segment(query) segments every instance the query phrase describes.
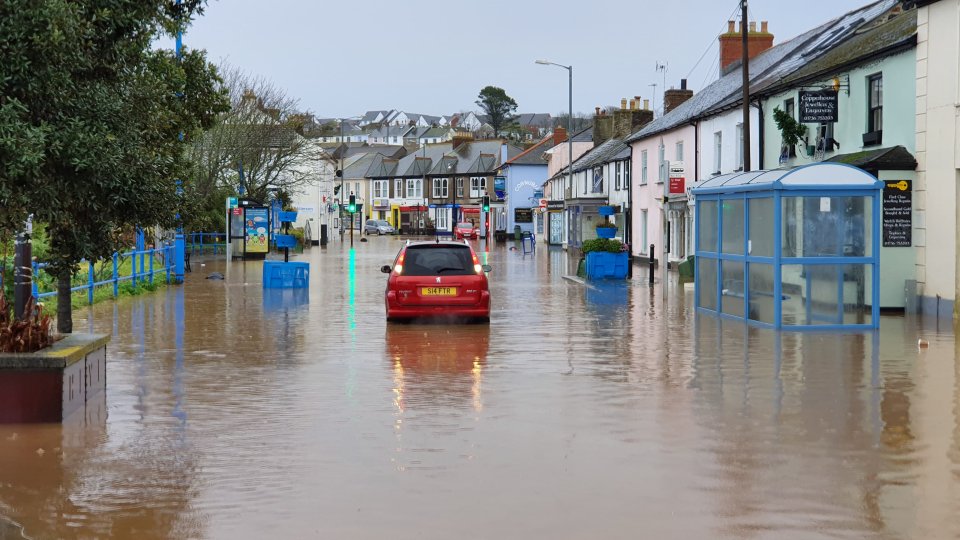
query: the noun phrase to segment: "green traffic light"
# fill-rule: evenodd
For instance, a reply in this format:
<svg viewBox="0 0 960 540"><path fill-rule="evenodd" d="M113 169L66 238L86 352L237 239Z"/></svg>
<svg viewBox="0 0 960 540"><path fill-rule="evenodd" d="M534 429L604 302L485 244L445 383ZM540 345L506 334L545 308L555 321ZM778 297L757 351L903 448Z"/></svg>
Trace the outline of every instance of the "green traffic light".
<svg viewBox="0 0 960 540"><path fill-rule="evenodd" d="M350 213L355 213L356 211L356 206L354 205L348 205L347 210Z"/></svg>

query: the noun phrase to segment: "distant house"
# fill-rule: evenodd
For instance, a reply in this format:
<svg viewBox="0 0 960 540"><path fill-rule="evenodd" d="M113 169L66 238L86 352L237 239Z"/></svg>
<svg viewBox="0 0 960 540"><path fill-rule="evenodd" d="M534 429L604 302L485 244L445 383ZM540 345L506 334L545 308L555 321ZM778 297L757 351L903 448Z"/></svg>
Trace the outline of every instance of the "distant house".
<svg viewBox="0 0 960 540"><path fill-rule="evenodd" d="M359 121L358 123L360 126L364 126L381 123L387 120L396 111L390 110L376 110L372 111L367 111Z"/></svg>
<svg viewBox="0 0 960 540"><path fill-rule="evenodd" d="M381 128L374 131L369 135L369 144L376 144L402 145L404 142L404 137L411 131L417 129L411 126L399 126L389 125L391 126Z"/></svg>
<svg viewBox="0 0 960 540"><path fill-rule="evenodd" d="M553 119L549 113L523 113L518 115L514 118L513 123L517 125L524 134L524 139L529 140L542 138L552 131Z"/></svg>

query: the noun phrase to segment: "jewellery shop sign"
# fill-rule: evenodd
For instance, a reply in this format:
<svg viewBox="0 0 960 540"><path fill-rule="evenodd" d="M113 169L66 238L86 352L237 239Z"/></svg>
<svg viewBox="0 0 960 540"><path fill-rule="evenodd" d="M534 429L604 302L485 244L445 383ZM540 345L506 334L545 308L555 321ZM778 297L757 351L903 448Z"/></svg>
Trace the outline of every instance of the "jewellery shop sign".
<svg viewBox="0 0 960 540"><path fill-rule="evenodd" d="M836 90L828 89L822 90L801 90L799 93L799 121L802 123L834 123L838 121L838 94Z"/></svg>

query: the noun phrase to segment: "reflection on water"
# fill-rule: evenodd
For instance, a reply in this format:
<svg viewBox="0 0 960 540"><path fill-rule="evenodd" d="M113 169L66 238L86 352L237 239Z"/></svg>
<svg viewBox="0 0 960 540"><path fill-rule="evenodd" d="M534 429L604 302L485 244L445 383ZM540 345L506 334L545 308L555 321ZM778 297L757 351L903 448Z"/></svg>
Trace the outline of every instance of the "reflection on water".
<svg viewBox="0 0 960 540"><path fill-rule="evenodd" d="M32 538L434 538L469 537L540 538L956 538L960 533L960 358L951 329L901 317L884 317L879 333L782 334L692 313L692 289L648 287L642 268L632 282L581 285L562 278L575 272L577 263L561 250L540 247L534 256L478 243L478 251L491 266L492 320L489 325L384 324L382 264L389 264L402 243L393 238L373 238L351 250L335 245L303 255L312 265L310 290L262 290L259 264L199 260L185 286L76 313L79 327L110 333L108 393L101 408L63 425L0 426L0 514L22 525ZM0 539L20 537L19 527L2 524ZM214 270L225 273L225 281L202 279ZM920 335L931 347L917 349Z"/></svg>

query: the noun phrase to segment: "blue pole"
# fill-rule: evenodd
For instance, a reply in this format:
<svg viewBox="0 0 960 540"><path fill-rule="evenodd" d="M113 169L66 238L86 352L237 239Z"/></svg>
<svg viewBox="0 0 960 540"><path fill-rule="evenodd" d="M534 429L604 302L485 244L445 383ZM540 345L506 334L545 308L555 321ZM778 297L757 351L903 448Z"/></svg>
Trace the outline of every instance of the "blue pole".
<svg viewBox="0 0 960 540"><path fill-rule="evenodd" d="M113 263L113 294L114 298L118 297L119 272L118 271L118 253L114 252L112 259Z"/></svg>
<svg viewBox="0 0 960 540"><path fill-rule="evenodd" d="M94 261L91 260L88 264L89 264L89 274L88 297L88 302L92 305L94 301L94 290L95 278Z"/></svg>
<svg viewBox="0 0 960 540"><path fill-rule="evenodd" d="M155 250L150 250L149 267L149 281L152 286L154 279L154 256Z"/></svg>
<svg viewBox="0 0 960 540"><path fill-rule="evenodd" d="M174 281L177 283L183 283L184 278L185 260L185 241L183 233L177 233L175 240L175 252L174 256L175 264L175 270L174 268L175 277Z"/></svg>

